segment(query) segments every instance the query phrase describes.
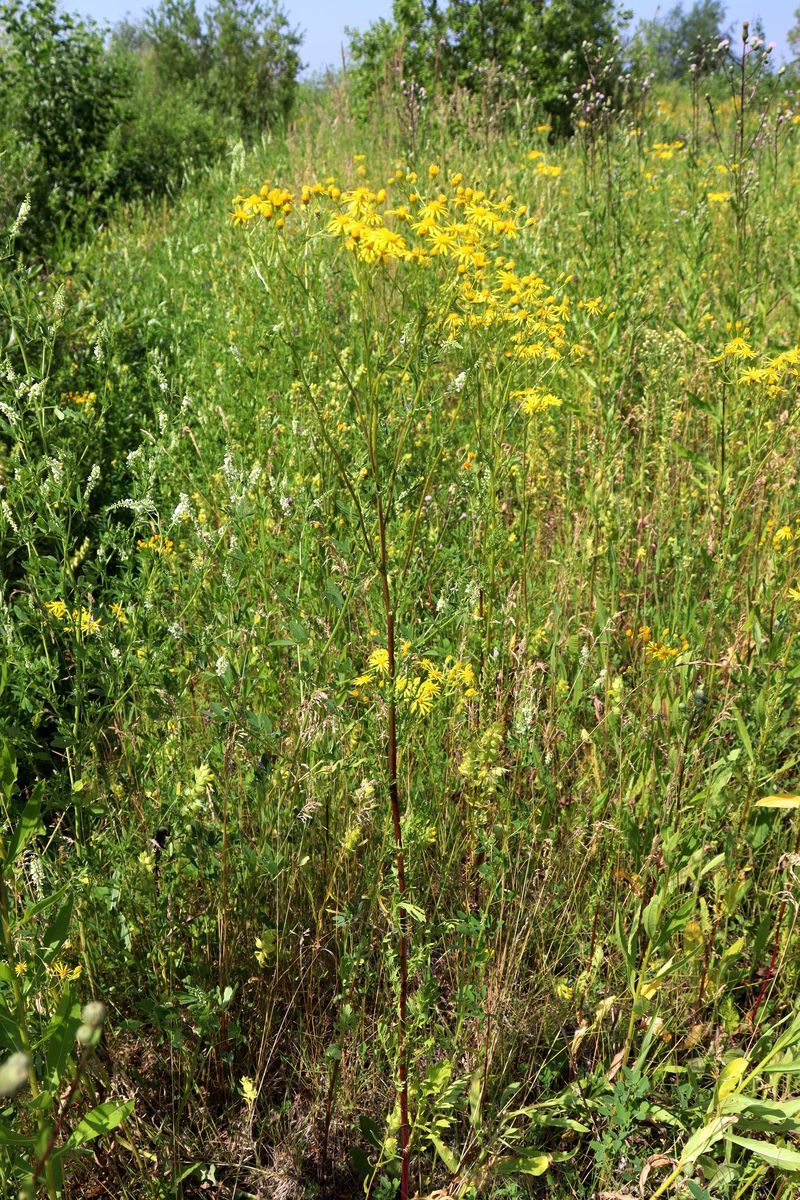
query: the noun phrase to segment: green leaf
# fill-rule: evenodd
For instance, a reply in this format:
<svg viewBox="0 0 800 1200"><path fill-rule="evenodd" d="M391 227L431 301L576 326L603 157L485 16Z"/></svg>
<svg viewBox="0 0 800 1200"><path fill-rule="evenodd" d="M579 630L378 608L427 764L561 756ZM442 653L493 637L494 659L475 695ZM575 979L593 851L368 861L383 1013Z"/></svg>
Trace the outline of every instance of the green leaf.
<svg viewBox="0 0 800 1200"><path fill-rule="evenodd" d="M748 731L746 727L741 713L737 707L733 709L735 721L741 742L752 764L756 761L751 739Z"/></svg>
<svg viewBox="0 0 800 1200"><path fill-rule="evenodd" d="M481 1122L481 1107L483 1092L483 1069L479 1066L474 1072L471 1078L468 1095L470 1124L476 1129L480 1128Z"/></svg>
<svg viewBox="0 0 800 1200"><path fill-rule="evenodd" d="M721 1072L716 1085L715 1092L709 1112L719 1109L727 1098L736 1091L749 1065L749 1058L739 1056L728 1062Z"/></svg>
<svg viewBox="0 0 800 1200"><path fill-rule="evenodd" d="M34 1143L34 1137L18 1133L9 1128L0 1121L0 1145L32 1147Z"/></svg>
<svg viewBox="0 0 800 1200"><path fill-rule="evenodd" d="M27 906L17 924L18 928L20 928L37 916L60 901L64 896L70 884L65 884L61 888L40 900Z"/></svg>
<svg viewBox="0 0 800 1200"><path fill-rule="evenodd" d="M24 808L16 828L9 842L6 855L6 861L13 864L20 856L28 843L37 830L40 818L42 784L40 783L33 790Z"/></svg>
<svg viewBox="0 0 800 1200"><path fill-rule="evenodd" d="M727 1128L736 1122L737 1118L734 1114L717 1117L697 1131L691 1136L685 1145L680 1158L681 1167L695 1162L697 1158L723 1137Z"/></svg>
<svg viewBox="0 0 800 1200"><path fill-rule="evenodd" d="M760 1099L754 1099L739 1093L734 1093L726 1098L724 1105L725 1111L741 1113L747 1119L752 1117L781 1122L794 1119L800 1112L800 1098L796 1098L782 1102Z"/></svg>
<svg viewBox="0 0 800 1200"><path fill-rule="evenodd" d="M74 899L71 895L58 912L41 939L41 951L44 961L49 963L58 955L68 937L70 930L70 925L74 903Z"/></svg>
<svg viewBox="0 0 800 1200"><path fill-rule="evenodd" d="M659 923L662 907L662 898L658 892L656 892L644 910L642 916L642 923L648 937L651 942L655 942L658 933Z"/></svg>
<svg viewBox="0 0 800 1200"><path fill-rule="evenodd" d="M74 1129L60 1151L74 1150L94 1139L112 1132L115 1128L128 1119L134 1108L135 1100L132 1098L126 1102L107 1101L86 1114Z"/></svg>
<svg viewBox="0 0 800 1200"><path fill-rule="evenodd" d="M0 744L0 787L7 806L10 801L17 773L16 764L8 745L5 741Z"/></svg>
<svg viewBox="0 0 800 1200"><path fill-rule="evenodd" d="M326 594L338 610L341 610L345 602L343 594L337 586L329 579L326 585Z"/></svg>
<svg viewBox="0 0 800 1200"><path fill-rule="evenodd" d="M431 1143L449 1171L454 1174L458 1171L459 1161L456 1155L450 1148L446 1146L438 1136L430 1132L428 1136Z"/></svg>
<svg viewBox="0 0 800 1200"><path fill-rule="evenodd" d="M763 1068L763 1072L767 1074L800 1074L800 1058L796 1058L787 1062L781 1063L773 1063L768 1065Z"/></svg>
<svg viewBox="0 0 800 1200"><path fill-rule="evenodd" d="M759 1139L750 1139L728 1134L727 1140L749 1151L769 1164L782 1170L793 1172L800 1172L800 1153L791 1149L779 1147L773 1143Z"/></svg>
<svg viewBox="0 0 800 1200"><path fill-rule="evenodd" d="M503 1175L519 1174L534 1176L541 1176L549 1169L552 1159L550 1155L531 1151L507 1157L501 1160L496 1165L496 1169Z"/></svg>

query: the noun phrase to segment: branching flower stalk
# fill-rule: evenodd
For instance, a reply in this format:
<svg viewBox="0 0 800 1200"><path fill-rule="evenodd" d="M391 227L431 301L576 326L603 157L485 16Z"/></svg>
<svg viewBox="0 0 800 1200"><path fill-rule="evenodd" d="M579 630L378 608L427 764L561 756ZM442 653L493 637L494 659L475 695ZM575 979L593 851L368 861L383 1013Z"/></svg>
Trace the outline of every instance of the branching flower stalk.
<svg viewBox="0 0 800 1200"><path fill-rule="evenodd" d="M289 337L286 343L293 357L295 367L314 412L322 439L333 456L339 478L354 503L366 553L372 562L379 579L387 657L387 677L385 766L391 813L397 893L397 950L399 969L397 1028L398 1094L400 1113L400 1200L408 1200L410 1185L410 1131L408 1080L408 963L411 935L406 903L407 893L405 857L402 828L403 812L399 791L398 772L396 599L394 595L389 560L388 512L393 499L399 456L395 453L387 484L383 478L380 463L378 436L380 421L375 397L383 384L379 374L376 379L368 372L368 405L366 411L356 385L326 333L325 340L352 399L367 452L375 498L374 522L376 527L378 552L375 556L375 539L369 535L369 520L346 466L326 429L325 421L295 342ZM360 295L365 343L369 340L369 329L375 327L368 314L369 299L365 293L363 279L356 273L356 282ZM313 295L285 258L281 256L282 269L305 294L313 309ZM417 395L397 439L401 445L415 414ZM268 280L259 270L251 252L251 262L268 292ZM413 550L413 544L405 548L404 558L406 565ZM412 528L412 543L418 527L419 512ZM325 320L319 322L319 328L326 331Z"/></svg>

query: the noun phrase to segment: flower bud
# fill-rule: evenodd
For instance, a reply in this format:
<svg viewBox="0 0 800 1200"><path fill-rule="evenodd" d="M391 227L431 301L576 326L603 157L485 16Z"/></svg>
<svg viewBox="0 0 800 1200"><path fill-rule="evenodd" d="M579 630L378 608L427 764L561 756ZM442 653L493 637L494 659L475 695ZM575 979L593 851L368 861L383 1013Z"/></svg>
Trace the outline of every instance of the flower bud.
<svg viewBox="0 0 800 1200"><path fill-rule="evenodd" d="M31 1061L29 1056L23 1052L15 1052L6 1059L0 1066L0 1097L9 1097L15 1094L24 1084L28 1079Z"/></svg>
<svg viewBox="0 0 800 1200"><path fill-rule="evenodd" d="M93 1001L86 1004L82 1009L81 1016L83 1024L93 1029L99 1028L104 1024L107 1013L106 1006L100 1001Z"/></svg>

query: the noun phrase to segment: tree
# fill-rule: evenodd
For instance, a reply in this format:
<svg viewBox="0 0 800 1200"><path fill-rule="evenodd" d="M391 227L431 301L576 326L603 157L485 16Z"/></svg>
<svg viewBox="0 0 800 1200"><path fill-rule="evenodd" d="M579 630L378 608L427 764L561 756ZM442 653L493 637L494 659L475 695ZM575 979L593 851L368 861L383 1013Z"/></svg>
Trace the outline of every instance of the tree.
<svg viewBox="0 0 800 1200"><path fill-rule="evenodd" d="M489 76L500 82L507 97L533 97L560 123L570 108L572 94L586 77L587 65L584 44L610 49L618 25L613 0L448 0L444 5L432 0L394 0L392 22L379 21L362 34L351 35L350 51L354 66L356 90L365 96L394 56L402 63L403 77L425 88L458 86L481 93Z"/></svg>
<svg viewBox="0 0 800 1200"><path fill-rule="evenodd" d="M687 78L691 68L703 76L713 72L721 62L720 44L728 34L723 24L725 17L725 7L721 0L696 0L687 12L680 2L662 18L641 24L638 36L639 44L649 64L659 78L673 80Z"/></svg>
<svg viewBox="0 0 800 1200"><path fill-rule="evenodd" d="M32 224L38 220L62 222L86 209L92 197L106 188L108 167L106 152L111 134L119 120L121 103L129 85L125 64L107 54L103 36L93 22L59 12L56 0L11 1L0 6L0 117L5 130L13 131L13 139L22 141L43 166L32 187Z"/></svg>
<svg viewBox="0 0 800 1200"><path fill-rule="evenodd" d="M300 37L290 26L288 20L276 1L262 3L258 0L218 0L206 10L206 31L209 87L219 106L231 106L242 133L250 137L288 117L295 97L297 75L301 65L299 53Z"/></svg>
<svg viewBox="0 0 800 1200"><path fill-rule="evenodd" d="M800 6L794 12L794 26L789 30L787 38L789 46L795 56L800 56Z"/></svg>
<svg viewBox="0 0 800 1200"><path fill-rule="evenodd" d="M200 17L195 0L160 0L158 7L147 12L144 28L155 57L157 72L166 84L182 83L194 87L205 103L210 103L223 114L232 114L242 135L256 136L261 130L287 117L295 96L297 74L301 65L299 51L301 36L290 25L277 0L215 0Z"/></svg>

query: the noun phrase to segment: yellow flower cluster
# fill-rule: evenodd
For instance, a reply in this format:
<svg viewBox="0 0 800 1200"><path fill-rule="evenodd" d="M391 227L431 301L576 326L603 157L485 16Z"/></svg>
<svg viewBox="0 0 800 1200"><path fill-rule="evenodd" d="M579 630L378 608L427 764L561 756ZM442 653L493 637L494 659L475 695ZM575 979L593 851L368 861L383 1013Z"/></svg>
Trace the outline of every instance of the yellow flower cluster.
<svg viewBox="0 0 800 1200"><path fill-rule="evenodd" d="M520 404L521 410L527 415L532 415L545 411L550 408L561 406L562 402L560 398L540 388L533 387L512 392L511 396L512 400L517 400Z"/></svg>
<svg viewBox="0 0 800 1200"><path fill-rule="evenodd" d="M101 622L93 616L90 610L84 607L74 608L70 611L62 598L46 602L44 607L50 616L60 623L71 626L75 630L84 635L90 635L98 633L102 627Z"/></svg>
<svg viewBox="0 0 800 1200"><path fill-rule="evenodd" d="M268 221L275 218L278 228L283 227L284 219L292 210L294 198L285 188L271 187L264 185L259 192L246 196L239 195L234 202L232 218L235 224L243 225L253 218L260 217ZM306 196L304 189L303 202L307 203L310 195Z"/></svg>
<svg viewBox="0 0 800 1200"><path fill-rule="evenodd" d="M800 346L794 346L774 356L762 356L760 364L747 367L739 377L739 383L762 386L768 395L774 397L785 395L789 384L800 379ZM754 352L746 357L757 357Z"/></svg>
<svg viewBox="0 0 800 1200"><path fill-rule="evenodd" d="M658 160L669 160L673 158L675 153L685 149L685 143L681 140L676 140L668 143L662 142L655 142L650 149L650 154Z"/></svg>
<svg viewBox="0 0 800 1200"><path fill-rule="evenodd" d="M410 646L406 642L401 650L402 669L395 675L395 696L412 714L427 717L439 701L447 697L468 699L476 695L474 671L470 663L448 657L440 667L427 657L417 659L410 654ZM372 651L367 660L367 670L352 681L351 696L368 704L374 697L374 686L380 691L385 687L389 674L389 657L387 649L379 647Z"/></svg>
<svg viewBox="0 0 800 1200"><path fill-rule="evenodd" d="M77 405L92 405L97 399L97 395L94 391L80 392L69 391L62 394L62 399L68 400Z"/></svg>
<svg viewBox="0 0 800 1200"><path fill-rule="evenodd" d="M795 550L800 542L800 525L796 530L786 523L776 528L776 524L774 518L769 518L766 522L760 541L762 547L769 542L775 552L785 555Z"/></svg>
<svg viewBox="0 0 800 1200"><path fill-rule="evenodd" d="M749 342L750 329L741 322L727 323L727 331L733 335L717 356L712 359L712 363L725 362L729 360L753 363L743 369L738 378L738 383L763 387L767 397L779 397L786 394L788 386L800 379L800 346L795 345L773 356L759 353Z"/></svg>
<svg viewBox="0 0 800 1200"><path fill-rule="evenodd" d="M636 632L631 628L626 629L625 634L631 647L641 648L645 662L665 664L672 662L690 649L689 642L683 635L671 632L669 628L662 629L660 639L654 639L651 628L647 625L642 625Z"/></svg>
<svg viewBox="0 0 800 1200"><path fill-rule="evenodd" d="M289 213L305 215L300 226L307 237L324 229L347 253L371 267L383 266L393 271L407 263L434 273L439 295L428 317L452 339L468 331L492 329L494 355L521 365L539 361L548 368L569 353L580 354L583 346L567 337L571 306L569 294L557 295L537 273L518 273L515 262L502 251L506 243L519 240L534 219L513 195L465 184L460 171L443 182L438 165L432 163L427 171L429 194L425 195L416 173L400 166L382 187L371 187L366 181L344 190L331 178L303 186L299 195L266 183L258 193L241 194L233 200L232 220L242 226L262 219L281 227ZM553 394L543 391L518 398L534 411L555 405ZM600 296L578 305L590 317L598 317L604 309ZM540 172L553 176L561 169L541 163L541 150L530 154ZM359 159L358 174L365 181L367 171ZM559 280L562 291L571 281L571 276Z"/></svg>
<svg viewBox="0 0 800 1200"><path fill-rule="evenodd" d="M168 537L162 535L154 534L150 538L145 540L141 539L137 540L137 547L139 551L146 552L151 552L158 555L167 556L172 556L175 552L173 540Z"/></svg>

